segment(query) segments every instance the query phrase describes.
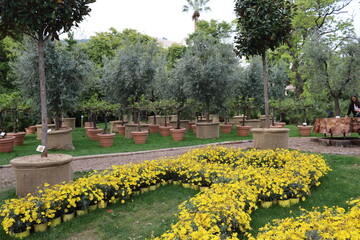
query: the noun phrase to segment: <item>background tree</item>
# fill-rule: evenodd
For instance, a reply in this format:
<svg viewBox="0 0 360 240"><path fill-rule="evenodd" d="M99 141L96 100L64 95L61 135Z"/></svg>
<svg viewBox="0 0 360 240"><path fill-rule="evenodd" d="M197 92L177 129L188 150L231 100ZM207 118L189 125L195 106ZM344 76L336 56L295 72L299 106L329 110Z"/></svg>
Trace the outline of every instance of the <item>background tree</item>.
<svg viewBox="0 0 360 240"><path fill-rule="evenodd" d="M16 1L10 0L0 0L0 39L1 39L8 35L13 35L19 33L23 33L31 37L36 41L38 49L39 77L40 87L42 134L41 145L47 146L47 114L46 85L45 64L44 45L47 40L52 39L59 39L59 34L69 31L73 26L78 26L78 25L90 11L88 4L95 2L95 0L67 0L64 3L62 0L54 1L39 1L35 2L31 0ZM45 150L42 154L42 156L47 156L47 147Z"/></svg>
<svg viewBox="0 0 360 240"><path fill-rule="evenodd" d="M264 101L266 120L266 127L270 127L269 116L268 89L268 83L266 57L266 51L269 49L273 50L285 42L290 37L292 20L292 8L293 6L290 1L284 0L278 0L274 1L270 0L259 0L255 1L251 0L235 0L235 11L238 22L237 31L235 39L235 45L236 51L239 56L244 56L248 58L254 55L261 55L263 64Z"/></svg>
<svg viewBox="0 0 360 240"><path fill-rule="evenodd" d="M45 52L47 57L45 60L45 68L47 79L47 102L48 110L55 114L55 126L57 131L61 126L61 115L67 115L70 111L75 111L82 91L86 89L92 76L92 64L87 60L87 56L80 52L75 46L72 51L67 51L66 45L60 45L56 46L52 41L46 44ZM37 50L30 39L26 39L23 47L20 51L17 60L11 64L15 81L26 98L31 99L34 104L32 107L35 108L40 104L38 82L38 59Z"/></svg>
<svg viewBox="0 0 360 240"><path fill-rule="evenodd" d="M346 43L338 49L332 49L329 45L325 44L322 37L315 34L311 41L306 44L304 51L306 61L303 70L308 73L307 77L309 78L311 85L311 92L318 93L326 89L328 94L331 96L334 102L334 111L337 116L341 116L340 102L339 100L343 97L347 97L351 94L356 94L353 89L358 89L360 86L359 82L360 66L360 40Z"/></svg>
<svg viewBox="0 0 360 240"><path fill-rule="evenodd" d="M149 96L150 85L154 82L157 68L155 60L159 51L158 47L152 43L141 43L139 42L134 44L129 45L125 48L119 49L116 55L113 59L106 61L104 68L103 78L101 80L104 87L107 98L113 102L121 103L123 105L129 105L128 98L135 96L134 102L137 102L139 97L142 95Z"/></svg>
<svg viewBox="0 0 360 240"><path fill-rule="evenodd" d="M183 6L183 12L188 12L191 8L193 11L192 18L194 22L194 29L196 32L197 28L197 25L198 19L200 16L200 12L203 11L210 11L211 9L211 8L206 6L206 4L211 0L186 0L188 4Z"/></svg>
<svg viewBox="0 0 360 240"><path fill-rule="evenodd" d="M182 87L187 94L187 96L196 100L204 104L206 115L206 120L209 121L210 107L212 105L221 105L222 102L226 100L233 85L233 74L237 64L236 56L234 54L230 45L219 43L216 39L202 35L200 35L191 40L191 44L188 48L182 59L180 59L176 65L174 72L176 78L183 83Z"/></svg>
<svg viewBox="0 0 360 240"><path fill-rule="evenodd" d="M220 22L216 20L212 19L209 21L203 20L199 20L197 24L197 29L194 33L190 34L187 40L188 41L193 38L199 34L204 34L212 37L222 42L228 42L225 40L230 40L231 34L234 30L232 29L233 25L234 24L230 24L224 21Z"/></svg>

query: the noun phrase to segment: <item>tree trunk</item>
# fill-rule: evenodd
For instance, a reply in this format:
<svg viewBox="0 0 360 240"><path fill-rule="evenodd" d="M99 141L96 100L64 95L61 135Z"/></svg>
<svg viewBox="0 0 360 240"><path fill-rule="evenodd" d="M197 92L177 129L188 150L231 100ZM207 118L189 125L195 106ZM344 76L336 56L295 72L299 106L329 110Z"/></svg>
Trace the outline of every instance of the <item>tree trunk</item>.
<svg viewBox="0 0 360 240"><path fill-rule="evenodd" d="M48 128L47 125L47 107L46 90L46 86L45 65L45 60L44 45L45 41L44 41L42 33L37 37L39 37L38 42L38 49L39 71L40 91L40 95L41 117L41 121L42 125L41 132L41 145L45 146L45 148L41 155L43 157L47 157L47 132Z"/></svg>
<svg viewBox="0 0 360 240"><path fill-rule="evenodd" d="M269 128L270 126L269 109L268 91L268 82L267 73L266 56L266 52L264 51L262 55L262 68L263 74L264 92L264 105L266 118L265 121L265 128Z"/></svg>
<svg viewBox="0 0 360 240"><path fill-rule="evenodd" d="M339 101L339 96L333 96L334 98L334 104L335 116L341 116L341 113Z"/></svg>

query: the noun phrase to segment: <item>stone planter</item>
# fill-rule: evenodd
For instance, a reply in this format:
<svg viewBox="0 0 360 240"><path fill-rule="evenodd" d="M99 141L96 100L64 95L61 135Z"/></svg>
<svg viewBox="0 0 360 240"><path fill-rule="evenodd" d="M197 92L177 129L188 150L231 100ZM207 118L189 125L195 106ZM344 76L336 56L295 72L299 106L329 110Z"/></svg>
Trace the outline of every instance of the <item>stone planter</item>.
<svg viewBox="0 0 360 240"><path fill-rule="evenodd" d="M151 124L149 124L148 129L149 129L149 133L155 134L159 133L159 125L155 124L157 125Z"/></svg>
<svg viewBox="0 0 360 240"><path fill-rule="evenodd" d="M283 127L287 124L284 122L275 122L274 125L277 126Z"/></svg>
<svg viewBox="0 0 360 240"><path fill-rule="evenodd" d="M159 126L160 135L163 137L170 136L170 129L174 127L171 126L165 126L167 127L163 126Z"/></svg>
<svg viewBox="0 0 360 240"><path fill-rule="evenodd" d="M35 134L36 132L36 126L30 126L26 128L25 129L26 134Z"/></svg>
<svg viewBox="0 0 360 240"><path fill-rule="evenodd" d="M221 131L223 134L229 134L231 132L233 124L231 123L227 123L229 124L222 124L220 125Z"/></svg>
<svg viewBox="0 0 360 240"><path fill-rule="evenodd" d="M125 124L125 138L127 139L131 139L133 138L132 133L134 131L138 131L138 124ZM143 131L148 132L148 124L140 124L141 133Z"/></svg>
<svg viewBox="0 0 360 240"><path fill-rule="evenodd" d="M45 182L51 185L56 184L60 184L65 181L68 182L72 180L72 168L71 166L72 156L63 154L49 154L48 157L42 157L39 155L33 155L16 158L10 162L14 170L15 175L16 179L16 193L18 197L22 197L27 195L29 193L34 193L37 191L37 187L42 187Z"/></svg>
<svg viewBox="0 0 360 240"><path fill-rule="evenodd" d="M40 124L36 125L35 126L37 130L37 139L40 140L41 140L41 134L42 136L41 131L42 125ZM48 124L47 126L49 131L50 128L51 130L55 130L55 124Z"/></svg>
<svg viewBox="0 0 360 240"><path fill-rule="evenodd" d="M125 125L119 125L118 123L117 128L119 135L125 135Z"/></svg>
<svg viewBox="0 0 360 240"><path fill-rule="evenodd" d="M70 129L75 130L76 126L76 118L63 118L62 120L62 124L66 126L72 128Z"/></svg>
<svg viewBox="0 0 360 240"><path fill-rule="evenodd" d="M186 133L186 128L182 128L178 129L172 128L174 129L170 129L170 131L172 138L173 141L180 141L184 139L185 131Z"/></svg>
<svg viewBox="0 0 360 240"><path fill-rule="evenodd" d="M180 128L186 128L184 129L188 130L190 120L180 120ZM176 127L177 125L177 121L170 121L170 125Z"/></svg>
<svg viewBox="0 0 360 240"><path fill-rule="evenodd" d="M298 124L298 128L300 136L309 136L311 134L312 126L308 125L307 126L299 125Z"/></svg>
<svg viewBox="0 0 360 240"><path fill-rule="evenodd" d="M164 116L158 115L156 117L156 124L160 125L164 125L165 121ZM149 122L153 123L154 121L154 116L149 116L148 118L148 122ZM167 119L168 121L168 118Z"/></svg>
<svg viewBox="0 0 360 240"><path fill-rule="evenodd" d="M260 128L265 128L265 123L266 115L261 115L259 121L260 119ZM271 123L273 119L272 116L269 116L269 119L270 123Z"/></svg>
<svg viewBox="0 0 360 240"><path fill-rule="evenodd" d="M14 144L14 146L22 146L24 144L24 140L26 133L27 132L21 132L13 133L15 132L10 132L6 134L8 135L6 136L11 136L15 137Z"/></svg>
<svg viewBox="0 0 360 240"><path fill-rule="evenodd" d="M236 125L237 130L238 134L238 136L248 136L249 132L252 127L247 125L244 126L240 125Z"/></svg>
<svg viewBox="0 0 360 240"><path fill-rule="evenodd" d="M1 153L5 153L12 152L14 147L15 137L10 137L8 136L4 138L0 138L0 151Z"/></svg>
<svg viewBox="0 0 360 240"><path fill-rule="evenodd" d="M250 130L253 134L253 147L257 149L269 149L282 148L287 149L288 147L288 143L289 131L291 131L287 128L254 128Z"/></svg>
<svg viewBox="0 0 360 240"><path fill-rule="evenodd" d="M109 132L112 133L118 131L118 130L117 126L120 125L124 126L124 125L129 122L125 121L117 120L115 121L110 121L109 124ZM124 135L123 133L122 135Z"/></svg>
<svg viewBox="0 0 360 240"><path fill-rule="evenodd" d="M73 150L76 148L73 146L72 137L72 128L60 128L62 129L56 131L52 131L48 132L48 149L65 150Z"/></svg>
<svg viewBox="0 0 360 240"><path fill-rule="evenodd" d="M94 129L95 128L89 128L87 131L88 135L91 140L98 141L99 139L97 134L102 132L103 130L98 128Z"/></svg>
<svg viewBox="0 0 360 240"><path fill-rule="evenodd" d="M147 139L148 133L148 131L132 131L131 133L135 144L145 144Z"/></svg>
<svg viewBox="0 0 360 240"><path fill-rule="evenodd" d="M206 139L213 138L219 138L219 123L197 123L196 126L196 132L197 138L202 138Z"/></svg>
<svg viewBox="0 0 360 240"><path fill-rule="evenodd" d="M100 145L104 147L111 147L113 144L115 136L115 133L99 133L97 134L99 141Z"/></svg>

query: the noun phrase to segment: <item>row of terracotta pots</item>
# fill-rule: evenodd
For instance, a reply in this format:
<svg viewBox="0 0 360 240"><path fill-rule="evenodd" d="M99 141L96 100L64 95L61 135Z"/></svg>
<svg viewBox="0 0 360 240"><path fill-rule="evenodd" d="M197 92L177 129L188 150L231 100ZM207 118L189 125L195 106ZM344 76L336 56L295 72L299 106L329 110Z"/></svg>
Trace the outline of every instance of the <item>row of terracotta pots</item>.
<svg viewBox="0 0 360 240"><path fill-rule="evenodd" d="M0 151L1 153L5 153L12 152L15 145L16 146L21 146L24 144L24 140L26 133L27 132L18 132L16 133L7 133L6 137L0 139L1 144L0 145Z"/></svg>

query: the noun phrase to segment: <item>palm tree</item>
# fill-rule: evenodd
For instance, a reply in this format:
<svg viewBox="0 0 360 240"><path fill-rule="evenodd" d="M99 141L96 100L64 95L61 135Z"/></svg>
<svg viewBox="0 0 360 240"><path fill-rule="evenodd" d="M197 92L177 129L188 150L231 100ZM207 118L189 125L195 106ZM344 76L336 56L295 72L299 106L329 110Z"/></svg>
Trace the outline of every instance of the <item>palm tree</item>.
<svg viewBox="0 0 360 240"><path fill-rule="evenodd" d="M208 11L212 10L208 7L204 6L211 0L186 0L188 4L183 6L183 12L188 12L190 8L194 10L194 12L192 16L192 18L194 21L195 32L197 29L197 23L198 19L200 16L200 12L204 10L204 11Z"/></svg>

